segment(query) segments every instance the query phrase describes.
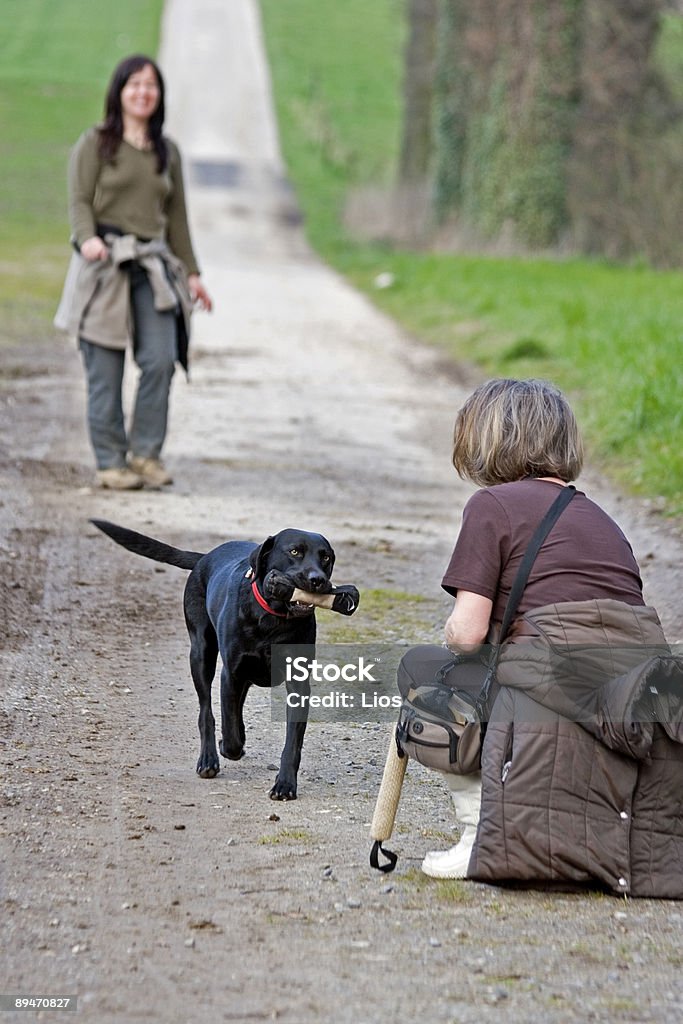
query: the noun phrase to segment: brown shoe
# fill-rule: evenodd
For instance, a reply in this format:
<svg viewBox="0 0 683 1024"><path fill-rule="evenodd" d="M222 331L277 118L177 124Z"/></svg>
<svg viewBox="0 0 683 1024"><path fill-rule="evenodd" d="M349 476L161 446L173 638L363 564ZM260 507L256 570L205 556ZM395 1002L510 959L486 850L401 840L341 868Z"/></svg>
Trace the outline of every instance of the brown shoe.
<svg viewBox="0 0 683 1024"><path fill-rule="evenodd" d="M136 490L143 487L144 481L142 477L127 467L114 467L105 469L97 470L96 477L99 486L105 489L120 490Z"/></svg>
<svg viewBox="0 0 683 1024"><path fill-rule="evenodd" d="M131 456L129 459L129 465L133 473L141 477L145 484L152 487L160 487L174 483L171 475L159 459Z"/></svg>

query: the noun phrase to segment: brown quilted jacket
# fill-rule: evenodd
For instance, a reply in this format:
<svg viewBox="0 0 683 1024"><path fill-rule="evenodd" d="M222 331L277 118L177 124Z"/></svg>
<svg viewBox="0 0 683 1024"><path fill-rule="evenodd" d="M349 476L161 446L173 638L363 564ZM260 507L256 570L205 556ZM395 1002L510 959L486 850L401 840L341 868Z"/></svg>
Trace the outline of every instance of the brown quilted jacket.
<svg viewBox="0 0 683 1024"><path fill-rule="evenodd" d="M683 660L670 653L655 610L610 600L596 600L547 606L531 611L518 622L510 644L505 645L498 674L501 686L485 738L482 759L483 792L480 825L467 876L487 883L505 881L598 887L633 896L683 899Z"/></svg>

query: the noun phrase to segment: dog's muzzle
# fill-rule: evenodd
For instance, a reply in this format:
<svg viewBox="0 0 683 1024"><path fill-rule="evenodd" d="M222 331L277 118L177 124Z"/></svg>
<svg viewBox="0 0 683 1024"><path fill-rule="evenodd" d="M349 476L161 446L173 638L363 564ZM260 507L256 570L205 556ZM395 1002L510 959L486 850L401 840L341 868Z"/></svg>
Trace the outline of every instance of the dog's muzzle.
<svg viewBox="0 0 683 1024"><path fill-rule="evenodd" d="M295 579L277 570L271 570L265 577L263 581L263 593L269 599L280 601L286 604L288 613L293 616L303 616L312 614L315 610L314 605L300 600L291 600L295 590L308 590L306 586L302 587L300 579Z"/></svg>

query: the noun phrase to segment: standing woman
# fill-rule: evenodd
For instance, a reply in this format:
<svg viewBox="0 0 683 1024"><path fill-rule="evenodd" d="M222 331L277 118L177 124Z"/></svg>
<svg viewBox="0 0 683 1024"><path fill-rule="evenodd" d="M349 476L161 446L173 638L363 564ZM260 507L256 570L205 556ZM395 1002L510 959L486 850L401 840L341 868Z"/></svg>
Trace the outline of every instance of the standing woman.
<svg viewBox="0 0 683 1024"><path fill-rule="evenodd" d="M162 133L165 113L163 77L155 62L145 55L135 55L122 60L115 69L106 96L104 122L85 131L71 153L68 176L70 226L74 251L55 325L78 336L87 379L89 435L96 459L98 484L105 488L120 490L137 489L145 485L156 488L173 483L159 456L166 436L170 386L177 360L187 369L190 315L194 305L210 312L213 304L201 281L188 227L180 154L174 142ZM140 374L129 430L125 428L122 399L125 350L130 346Z"/></svg>

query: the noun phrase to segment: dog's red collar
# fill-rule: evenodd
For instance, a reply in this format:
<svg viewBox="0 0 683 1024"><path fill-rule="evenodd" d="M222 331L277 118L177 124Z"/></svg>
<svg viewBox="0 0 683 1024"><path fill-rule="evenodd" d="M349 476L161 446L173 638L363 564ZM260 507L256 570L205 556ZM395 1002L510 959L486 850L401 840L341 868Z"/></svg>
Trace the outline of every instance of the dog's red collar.
<svg viewBox="0 0 683 1024"><path fill-rule="evenodd" d="M257 602L265 611L274 616L287 618L289 614L275 611L267 602L259 591L256 581L254 580L251 585L252 592Z"/></svg>

